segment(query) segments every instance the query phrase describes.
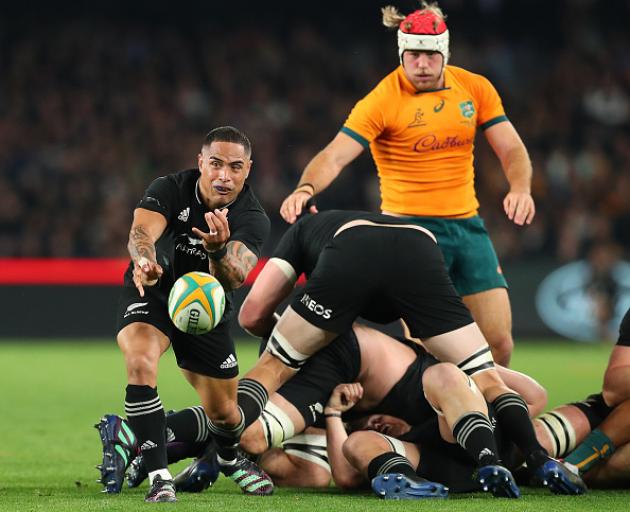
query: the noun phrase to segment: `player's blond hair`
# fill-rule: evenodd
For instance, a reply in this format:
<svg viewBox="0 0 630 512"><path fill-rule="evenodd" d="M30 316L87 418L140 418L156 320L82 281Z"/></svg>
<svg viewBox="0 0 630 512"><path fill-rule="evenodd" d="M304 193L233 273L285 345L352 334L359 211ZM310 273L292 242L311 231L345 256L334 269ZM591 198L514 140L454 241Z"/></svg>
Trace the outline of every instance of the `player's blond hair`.
<svg viewBox="0 0 630 512"><path fill-rule="evenodd" d="M402 21L406 18L396 7L389 5L381 8L383 25L388 28L397 29ZM429 3L425 0L420 0L420 10L424 10L432 12L437 17L445 21L446 17L441 9L436 2Z"/></svg>

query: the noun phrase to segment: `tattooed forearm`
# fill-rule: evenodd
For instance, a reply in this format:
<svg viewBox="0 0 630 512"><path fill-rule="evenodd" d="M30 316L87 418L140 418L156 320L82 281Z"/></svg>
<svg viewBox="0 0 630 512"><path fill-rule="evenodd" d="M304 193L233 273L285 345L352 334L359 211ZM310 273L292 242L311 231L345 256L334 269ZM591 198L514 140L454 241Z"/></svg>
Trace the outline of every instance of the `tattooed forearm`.
<svg viewBox="0 0 630 512"><path fill-rule="evenodd" d="M227 244L227 254L218 261L210 260L210 271L221 283L226 290L233 290L239 288L245 281L249 273L256 265L258 260L256 256L241 242L234 241Z"/></svg>
<svg viewBox="0 0 630 512"><path fill-rule="evenodd" d="M128 245L128 249L132 259L136 261L143 257L147 258L149 261L156 262L156 249L153 241L143 226L139 225L137 226L133 226L130 232Z"/></svg>

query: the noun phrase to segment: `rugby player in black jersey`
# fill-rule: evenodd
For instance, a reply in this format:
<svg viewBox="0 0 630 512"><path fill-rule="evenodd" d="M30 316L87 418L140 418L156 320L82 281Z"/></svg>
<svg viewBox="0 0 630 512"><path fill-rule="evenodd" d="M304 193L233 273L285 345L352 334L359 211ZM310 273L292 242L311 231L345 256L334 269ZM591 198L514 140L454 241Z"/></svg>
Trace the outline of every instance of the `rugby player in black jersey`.
<svg viewBox="0 0 630 512"><path fill-rule="evenodd" d="M244 425L244 418L237 404L238 367L229 327L234 310L231 291L242 285L250 271L255 267L270 229L268 218L253 192L245 182L252 165L250 140L234 127L218 127L207 134L198 157L198 167L156 179L148 188L134 211L128 246L131 262L126 274L117 314L117 341L125 359L128 385L125 396L125 410L132 432L124 428L117 416L107 416L97 425L104 448L102 479L106 492L120 492L124 470L131 456L120 441L126 439L140 448L152 484L145 501L176 501L172 478L167 467L166 444L166 419L157 389L158 361L171 345L183 374L198 393L209 422L209 428L218 446L219 461L224 474L233 479L246 494L270 494L273 488L270 479L252 462L237 457L236 446ZM167 312L167 300L170 289L177 278L190 271L210 272L220 281L226 292L226 308L221 322L208 334L197 336L184 334L175 328Z"/></svg>
<svg viewBox="0 0 630 512"><path fill-rule="evenodd" d="M275 286L278 292L291 287L302 272L307 273L308 281L302 293L295 297L273 328L265 353L239 383L239 389L245 391L240 402L247 426L257 419L267 402L269 392L273 392L297 372L309 357L328 344L340 333L346 332L358 315L378 323L387 323L400 319L406 323L412 337L422 339L425 346L438 360L455 364L473 379L493 408L503 429L524 455L528 464L554 493L577 494L585 491L584 483L558 461L551 459L538 441L528 415L527 405L519 395L506 386L495 369L489 346L448 278L443 258L432 233L401 218L366 212L330 211L302 218L286 232L273 255L280 274ZM479 477L490 484L499 496L509 492L501 487L505 481L512 485L510 472L495 471L498 465L498 455L489 451L482 455ZM493 432L488 418L475 414L462 417L453 427L455 438L462 432ZM268 315L261 315L261 322L268 322ZM271 325L259 325L260 330L269 329Z"/></svg>

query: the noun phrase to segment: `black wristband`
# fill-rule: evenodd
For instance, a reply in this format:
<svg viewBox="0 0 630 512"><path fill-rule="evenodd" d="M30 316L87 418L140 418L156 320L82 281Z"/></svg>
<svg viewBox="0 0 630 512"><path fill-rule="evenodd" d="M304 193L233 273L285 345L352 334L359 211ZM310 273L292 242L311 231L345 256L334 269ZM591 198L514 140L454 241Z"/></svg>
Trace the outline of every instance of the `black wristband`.
<svg viewBox="0 0 630 512"><path fill-rule="evenodd" d="M221 248L217 250L213 251L208 251L209 258L214 261L217 261L222 259L227 253L227 244Z"/></svg>
<svg viewBox="0 0 630 512"><path fill-rule="evenodd" d="M310 187L311 189L311 193L310 191L311 196L314 196L315 192L315 188L313 184L306 182L299 184L298 185L294 191L295 192L302 191L308 193L310 193L309 192L305 190L300 190L304 187Z"/></svg>
<svg viewBox="0 0 630 512"><path fill-rule="evenodd" d="M341 418L342 414L339 412L335 412L337 413L330 413L324 414L324 417L327 418L334 417Z"/></svg>

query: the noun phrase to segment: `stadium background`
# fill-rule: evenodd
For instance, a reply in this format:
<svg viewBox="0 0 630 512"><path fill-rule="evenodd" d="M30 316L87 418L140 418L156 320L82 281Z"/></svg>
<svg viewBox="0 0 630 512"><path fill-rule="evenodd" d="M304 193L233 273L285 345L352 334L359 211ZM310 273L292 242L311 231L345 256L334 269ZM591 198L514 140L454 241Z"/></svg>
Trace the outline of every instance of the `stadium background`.
<svg viewBox="0 0 630 512"><path fill-rule="evenodd" d="M0 258L29 258L124 258L132 209L151 179L195 164L201 137L212 126L230 123L243 129L253 141L254 168L249 181L274 221L267 255L286 226L278 216L279 204L295 184L305 164L338 130L353 104L397 64L395 36L380 25L380 2L322 2L302 7L276 2L227 3L159 0L148 5L116 1L105 4L24 2L2 5L0 39ZM555 268L578 260L587 260L585 277L574 277L548 297L558 308L553 318L587 318L591 324L559 332L569 337L597 337L585 285L593 260L601 261L600 287L617 303L617 317L630 304L630 272L617 267L615 288L606 274L616 260L628 255L630 242L630 39L627 29L629 6L626 0L599 2L592 0L553 1L443 0L451 30L452 63L488 76L500 91L507 111L529 149L535 170L533 188L538 210L534 225L522 230L507 222L500 204L507 187L498 162L481 136L476 149L477 189L484 216L511 286L516 336L550 336L534 305L540 281ZM61 288L40 287L30 268L19 269L2 259L0 302L8 313L0 335L111 335L114 287L74 289L72 278ZM332 187L318 198L320 208L378 208L378 188L371 158L366 154L346 170ZM92 268L75 272L83 281L100 273ZM406 13L418 4L407 0L396 4ZM42 315L42 322L27 322L33 308ZM74 329L58 319L69 315L76 317Z"/></svg>
<svg viewBox="0 0 630 512"><path fill-rule="evenodd" d="M99 496L92 465L100 458L96 433L88 427L105 411L120 411L125 368L113 342L113 317L117 283L134 205L154 177L193 165L203 134L211 127L230 123L244 130L253 141L255 162L250 180L272 219L272 236L264 251L267 256L286 226L278 216L280 202L295 184L306 162L337 132L352 105L397 64L395 36L381 27L379 7L391 2L407 13L418 5L410 0L292 3L171 1L133 2L45 2L33 0L0 5L0 312L0 405L0 510L136 510L145 488L110 499ZM533 225L523 230L506 221L500 204L506 185L498 163L481 136L476 149L477 188L484 216L511 286L516 341L513 366L532 375L549 389L550 406L581 398L599 388L610 345L557 343L535 307L542 281L557 268L563 269L547 288L541 309L561 319L569 339L599 340L592 309L593 290L600 290L621 314L630 304L630 271L618 261L629 259L630 239L630 3L626 0L441 0L451 28L452 63L490 77L502 95L507 112L527 144L534 166L534 192L538 213ZM185 498L187 510L242 508L281 511L295 505L330 510L386 509L370 497L349 499L333 494L318 496L295 491L279 491L278 497L255 505L222 482L211 494ZM363 154L318 201L320 208L378 208L378 191L371 157ZM517 504L491 503L496 510L589 510L627 507L627 493L595 492L580 502L549 498L535 490ZM175 368L171 355L161 367L160 394L169 408L190 405L196 399ZM489 503L478 497L444 504L445 509L487 510ZM255 344L241 343L237 349L244 369L255 358Z"/></svg>

